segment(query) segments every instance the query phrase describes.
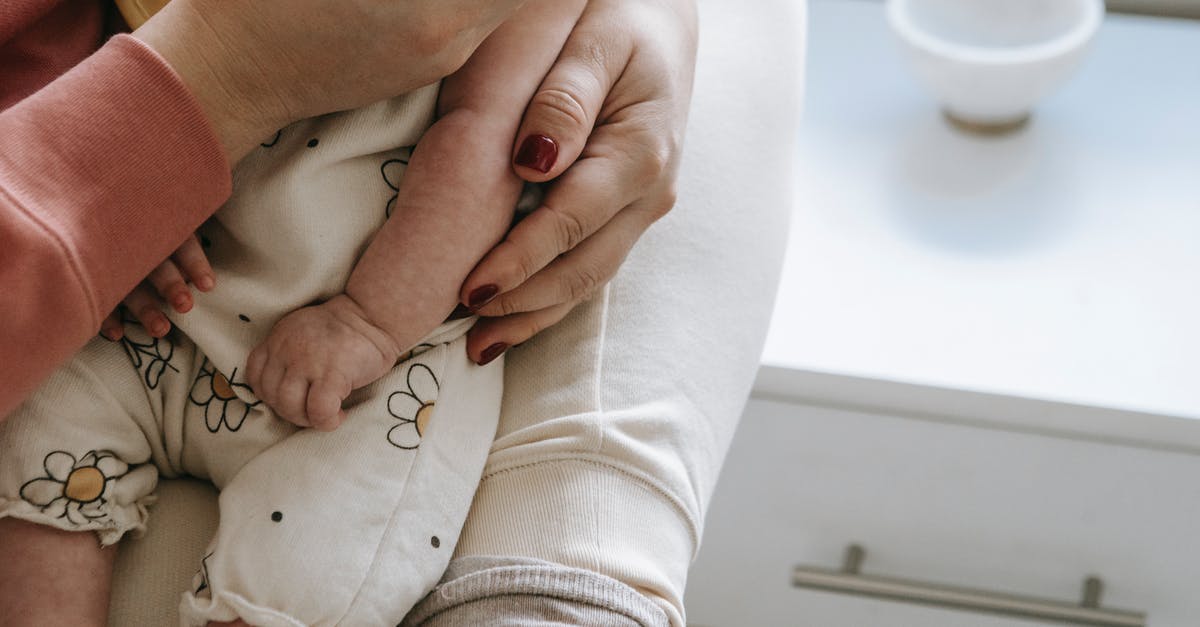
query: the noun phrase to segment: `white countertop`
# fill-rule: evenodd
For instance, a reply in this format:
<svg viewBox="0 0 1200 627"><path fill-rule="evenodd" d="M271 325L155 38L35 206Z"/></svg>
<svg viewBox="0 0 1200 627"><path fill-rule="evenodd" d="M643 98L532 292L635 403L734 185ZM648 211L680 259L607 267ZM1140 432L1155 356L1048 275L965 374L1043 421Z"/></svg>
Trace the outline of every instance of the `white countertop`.
<svg viewBox="0 0 1200 627"><path fill-rule="evenodd" d="M1037 108L1028 127L1004 138L978 138L952 130L942 119L934 99L913 79L886 24L881 2L810 1L807 102L800 140L799 201L758 387L779 393L809 374L808 384L838 378L1063 402L1078 406L1195 419L1200 418L1200 22L1108 15L1079 71ZM1200 420L1194 422L1194 443L1200 446Z"/></svg>

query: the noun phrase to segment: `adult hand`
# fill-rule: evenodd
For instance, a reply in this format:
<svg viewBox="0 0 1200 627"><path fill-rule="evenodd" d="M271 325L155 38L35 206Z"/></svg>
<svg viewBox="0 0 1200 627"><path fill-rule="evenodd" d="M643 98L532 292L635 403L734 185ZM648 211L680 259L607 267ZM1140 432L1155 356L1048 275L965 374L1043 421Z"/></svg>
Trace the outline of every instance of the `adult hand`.
<svg viewBox="0 0 1200 627"><path fill-rule="evenodd" d="M485 363L558 321L610 280L635 242L650 225L673 207L681 147L691 95L697 39L695 0L590 0L559 58L530 103L517 136L513 154L514 170L528 182L549 182L541 206L514 227L468 276L459 295L462 303L483 316L468 335L468 353L475 362Z"/></svg>
<svg viewBox="0 0 1200 627"><path fill-rule="evenodd" d="M263 0L255 2L229 2L225 0L175 0L133 33L165 58L200 102L233 163L272 132L292 121L334 111L358 107L430 84L460 67L484 38L522 4L524 0L359 0Z"/></svg>

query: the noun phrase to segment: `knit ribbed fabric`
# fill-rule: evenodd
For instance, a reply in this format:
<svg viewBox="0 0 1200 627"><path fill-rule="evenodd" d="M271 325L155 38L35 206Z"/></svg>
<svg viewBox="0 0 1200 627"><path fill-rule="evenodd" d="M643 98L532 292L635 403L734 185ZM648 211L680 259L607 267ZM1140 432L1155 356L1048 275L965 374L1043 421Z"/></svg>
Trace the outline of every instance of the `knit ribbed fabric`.
<svg viewBox="0 0 1200 627"><path fill-rule="evenodd" d="M567 318L507 354L505 392L498 435L458 548L458 556L521 555L588 570L617 579L656 603L676 627L686 625L683 600L688 568L699 546L703 521L720 469L759 364L786 238L796 151L790 140L797 134L801 61L798 44L804 4L779 0L754 4L714 0L700 3L702 27L693 104L678 187L679 205L642 236L605 292L578 306Z"/></svg>
<svg viewBox="0 0 1200 627"><path fill-rule="evenodd" d="M47 87L3 113L0 130L7 143L0 155L0 175L3 186L40 223L62 239L92 297L91 311L95 325L149 269L129 261L146 258L148 267L164 258L231 193L230 169L208 119L174 72L153 50L132 36L118 35L97 53Z"/></svg>
<svg viewBox="0 0 1200 627"><path fill-rule="evenodd" d="M6 414L44 377L95 333L101 320L124 295L228 197L231 187L230 168L211 126L200 107L171 68L147 46L132 37L120 35L67 74L0 114L0 280L6 297L0 301L0 342L5 358L0 363L0 415Z"/></svg>
<svg viewBox="0 0 1200 627"><path fill-rule="evenodd" d="M610 627L667 627L666 615L643 595L617 580L590 571L528 558L468 557L453 560L439 586L411 611L402 623L402 627L474 627L481 624L499 627L548 627L554 625Z"/></svg>
<svg viewBox="0 0 1200 627"><path fill-rule="evenodd" d="M96 0L4 0L0 5L0 112L38 90L54 78L66 72L96 50L102 43L105 7L104 2Z"/></svg>
<svg viewBox="0 0 1200 627"><path fill-rule="evenodd" d="M533 460L527 465L485 475L455 556L464 558L491 555L523 556L559 563L619 580L629 590L648 600L670 624L683 625L682 599L683 585L695 545L691 522L665 495L650 484L601 461L582 455L568 458Z"/></svg>

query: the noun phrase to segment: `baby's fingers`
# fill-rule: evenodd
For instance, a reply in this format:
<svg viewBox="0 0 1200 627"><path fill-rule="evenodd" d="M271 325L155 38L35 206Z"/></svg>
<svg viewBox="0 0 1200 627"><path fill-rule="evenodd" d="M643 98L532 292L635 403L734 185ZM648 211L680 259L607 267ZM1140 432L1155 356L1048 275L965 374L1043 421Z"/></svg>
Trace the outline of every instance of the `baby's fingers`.
<svg viewBox="0 0 1200 627"><path fill-rule="evenodd" d="M337 428L346 418L345 412L341 408L341 404L345 398L349 396L351 389L349 381L337 374L331 374L310 385L307 402L307 411L309 422L313 428L323 431L331 431Z"/></svg>
<svg viewBox="0 0 1200 627"><path fill-rule="evenodd" d="M272 356L264 346L260 346L251 356L247 371L247 380L251 382L252 389L257 397L278 414L278 394L284 371L281 360L276 356ZM260 356L256 363L255 354Z"/></svg>
<svg viewBox="0 0 1200 627"><path fill-rule="evenodd" d="M161 301L158 295L154 293L147 283L143 281L122 301L125 306L141 324L152 337L160 338L166 335L171 327L170 322L161 310Z"/></svg>
<svg viewBox="0 0 1200 627"><path fill-rule="evenodd" d="M100 334L107 339L111 341L117 341L123 338L123 327L120 321L119 308L113 310L102 322L100 329Z"/></svg>
<svg viewBox="0 0 1200 627"><path fill-rule="evenodd" d="M262 400L266 400L263 393L262 378L263 371L267 361L268 351L265 344L261 344L250 352L244 373L245 380L249 385L256 396Z"/></svg>
<svg viewBox="0 0 1200 627"><path fill-rule="evenodd" d="M200 243L194 233L187 238L173 254L172 259L176 265L188 279L200 290L206 292L212 289L215 285L215 274Z"/></svg>
<svg viewBox="0 0 1200 627"><path fill-rule="evenodd" d="M193 307L193 300L189 289L182 274L174 261L168 259L153 270L147 279L154 287L160 297L179 313L185 313Z"/></svg>
<svg viewBox="0 0 1200 627"><path fill-rule="evenodd" d="M273 408L280 417L293 424L303 427L313 426L306 413L307 398L309 391L310 383L307 377L289 371L284 373L273 404Z"/></svg>

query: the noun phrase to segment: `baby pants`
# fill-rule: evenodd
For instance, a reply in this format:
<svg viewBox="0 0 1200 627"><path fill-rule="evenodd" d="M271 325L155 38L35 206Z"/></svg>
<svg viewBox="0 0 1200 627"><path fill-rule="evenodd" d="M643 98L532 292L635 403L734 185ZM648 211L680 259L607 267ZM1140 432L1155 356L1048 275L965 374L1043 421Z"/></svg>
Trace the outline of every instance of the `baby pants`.
<svg viewBox="0 0 1200 627"><path fill-rule="evenodd" d="M284 422L249 394L239 372L222 373L180 332L154 340L131 322L121 343L96 338L0 427L0 514L69 530L94 530L105 546L144 526L158 476L190 475L210 479L220 490L220 526L180 607L184 625L240 617L255 625L392 625L439 580L451 556L494 435L501 395L502 368L476 366L466 358L463 335L471 320L446 323L383 379L355 392L347 404L347 421L333 433L298 428Z"/></svg>
<svg viewBox="0 0 1200 627"><path fill-rule="evenodd" d="M390 214L411 149L432 121L438 91L435 85L362 108L303 120L278 131L236 166L233 197L198 232L218 280L214 290L196 294L192 311L172 317L177 331L162 339L150 338L137 324L127 323L123 342L93 341L0 427L0 514L71 530L94 530L105 545L144 525L158 476L188 475L209 479L220 491L220 525L179 608L184 625L241 618L255 625L392 625L441 578L455 546L495 433L501 399L502 367L469 363L464 345L471 318L444 323L384 378L354 393L346 405L348 419L333 433L296 428L273 415L253 394L243 379L246 357L284 314L341 292L362 251Z"/></svg>

